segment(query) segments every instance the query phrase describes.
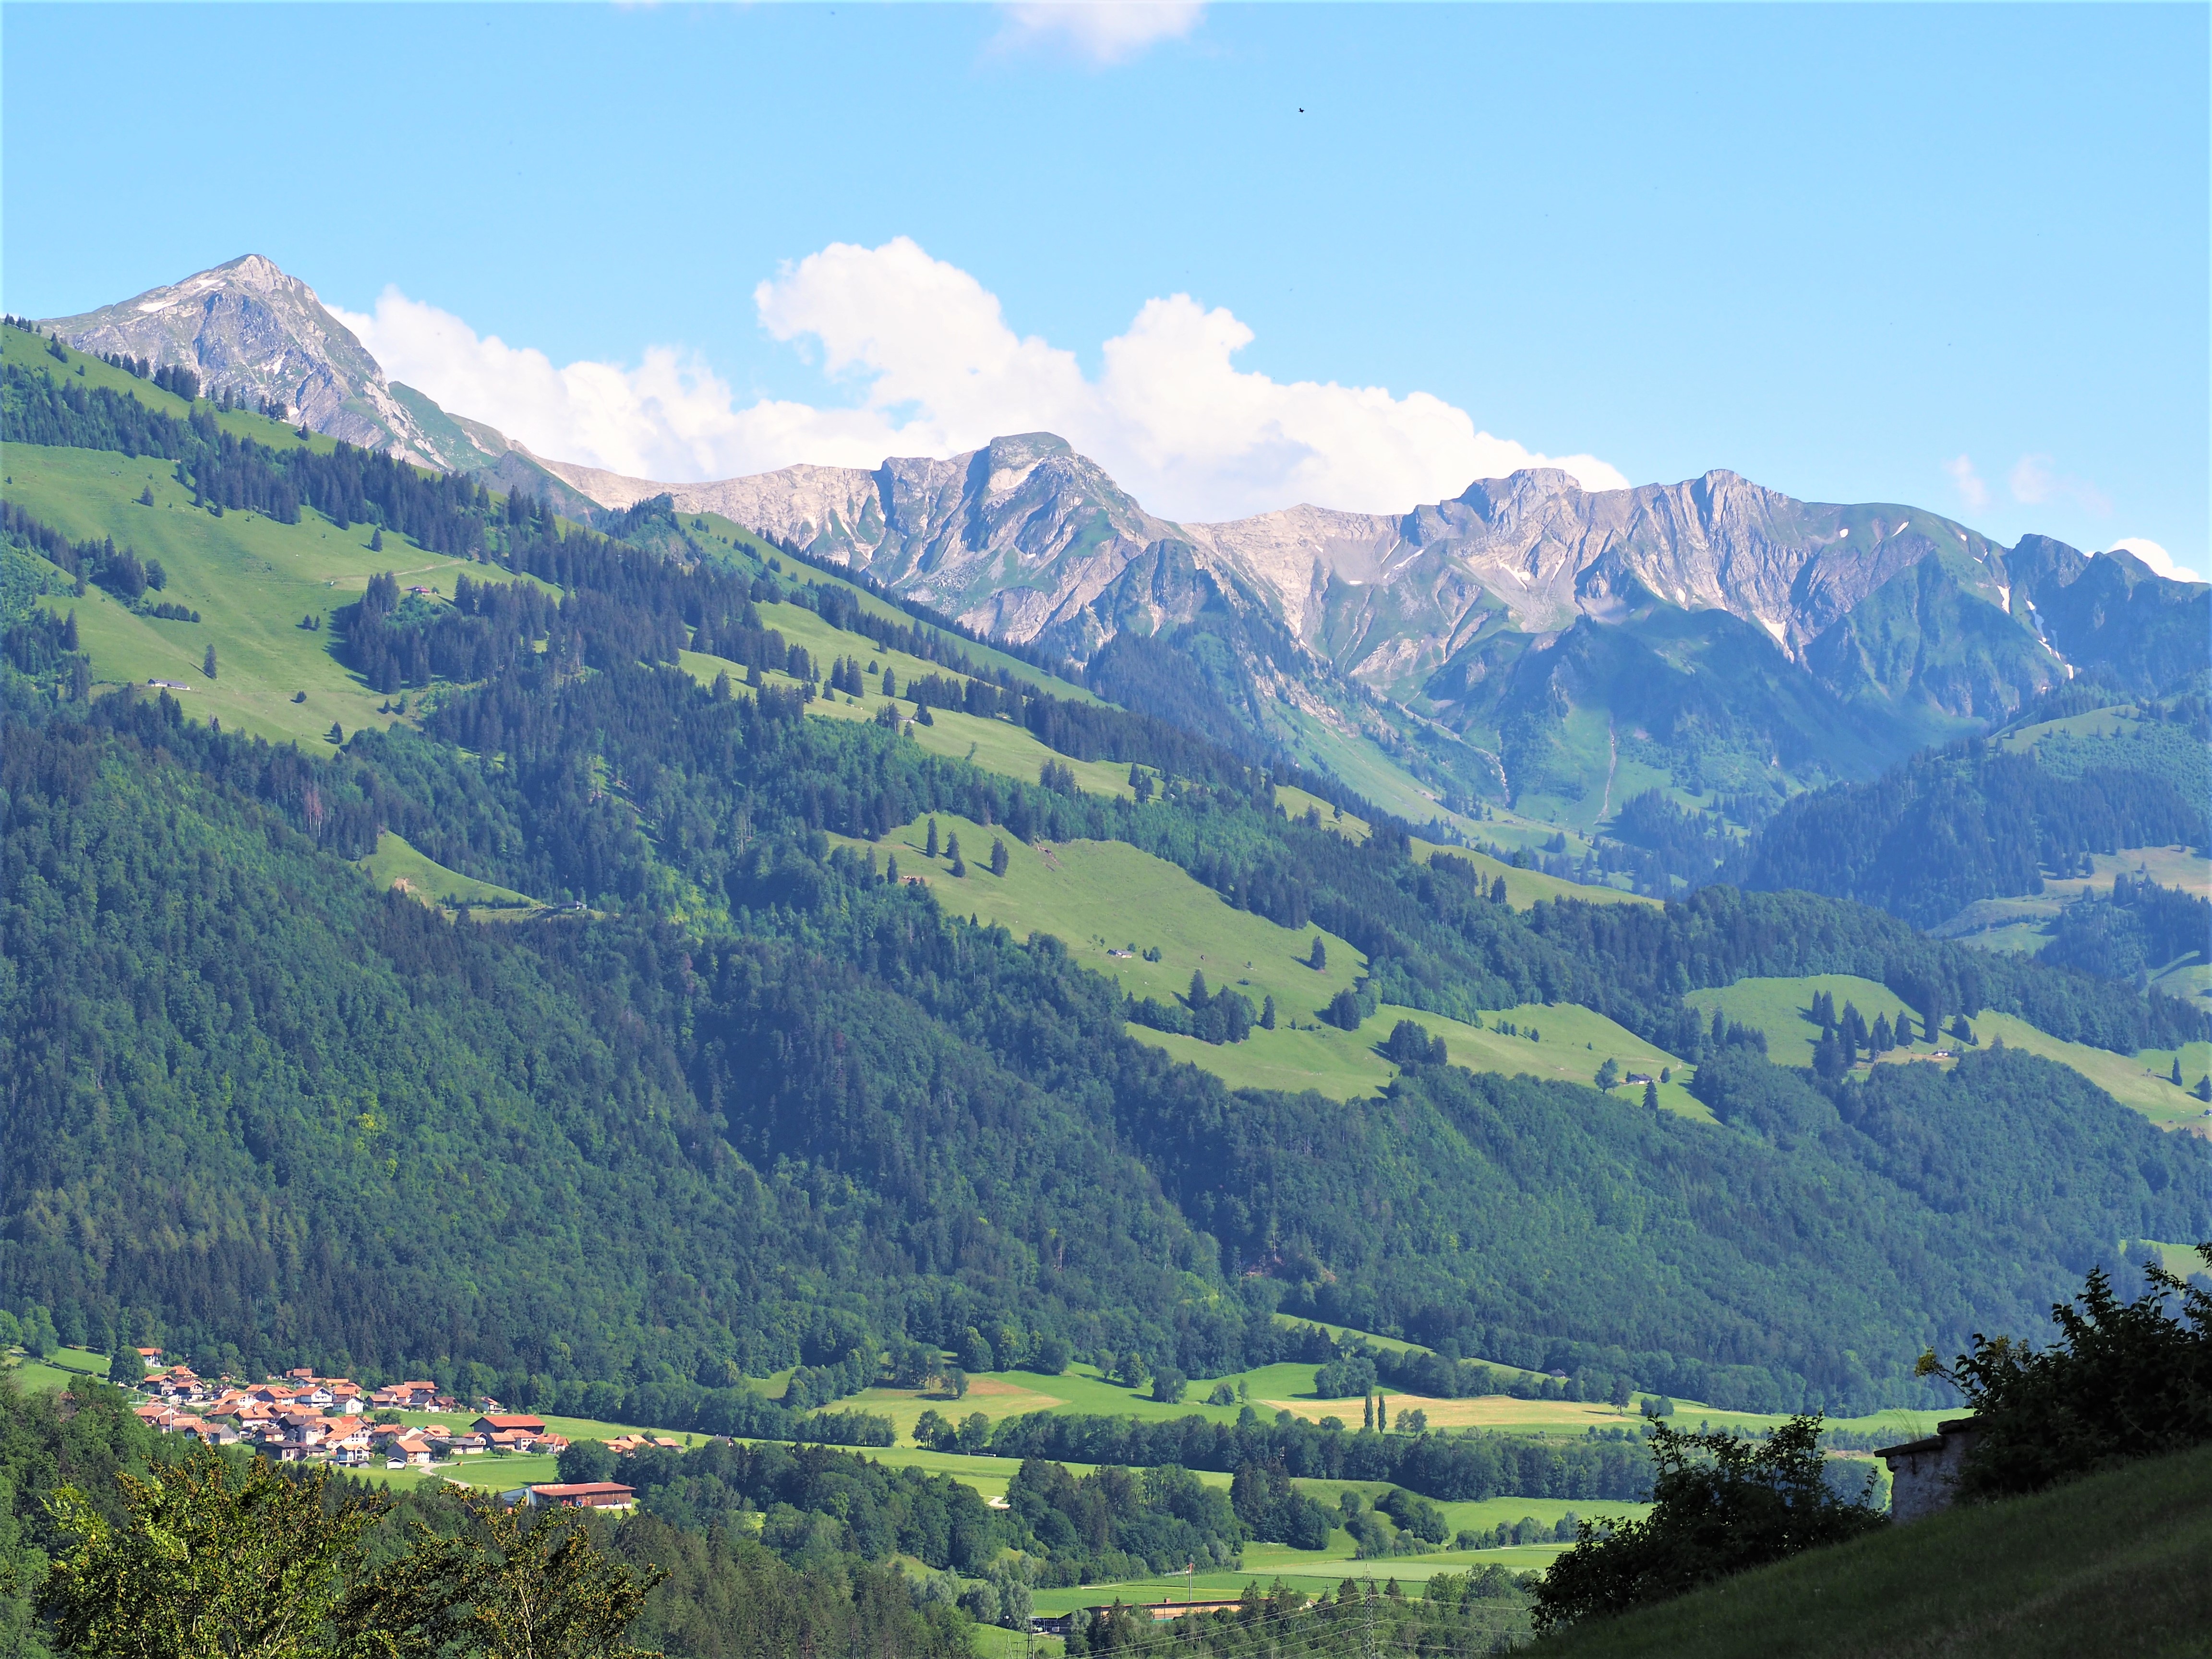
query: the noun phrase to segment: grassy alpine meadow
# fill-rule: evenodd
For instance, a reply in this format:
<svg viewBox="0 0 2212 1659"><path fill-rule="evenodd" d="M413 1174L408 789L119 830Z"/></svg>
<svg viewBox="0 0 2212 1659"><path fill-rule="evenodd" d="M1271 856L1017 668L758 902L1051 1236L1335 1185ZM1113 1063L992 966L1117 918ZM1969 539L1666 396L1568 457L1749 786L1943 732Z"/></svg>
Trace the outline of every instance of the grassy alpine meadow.
<svg viewBox="0 0 2212 1659"><path fill-rule="evenodd" d="M1984 1047L1998 1040L2070 1068L2118 1101L2165 1128L2203 1122L2205 1105L2186 1091L2212 1069L2212 1043L2198 1042L2174 1049L2149 1049L2128 1056L2051 1036L2014 1016L1984 1010L1968 1021L1977 1042ZM1813 996L1824 989L1832 996L1839 1011L1846 1002L1855 1004L1870 1024L1877 1012L1895 1018L1905 1004L1897 994L1875 981L1841 974L1786 978L1746 979L1723 988L1692 991L1683 1000L1708 1015L1717 1007L1729 1018L1766 1033L1770 1058L1781 1066L1809 1066L1820 1032L1809 1016ZM1962 1045L1947 1030L1937 1046L1918 1039L1910 1048L1893 1052L1875 1063L1933 1063L1937 1047L1954 1053ZM2171 1081L2172 1066L2179 1059L2185 1083L2177 1088ZM1917 1018L1912 1020L1916 1038L1921 1037Z"/></svg>
<svg viewBox="0 0 2212 1659"><path fill-rule="evenodd" d="M489 907L489 915L527 915L543 907L524 894L456 872L425 856L398 834L386 830L380 832L375 852L356 864L382 890L398 887L428 903L449 909L461 906Z"/></svg>
<svg viewBox="0 0 2212 1659"><path fill-rule="evenodd" d="M1504 1009L1476 1026L1420 1011L1386 1006L1351 1032L1321 1022L1320 1011L1364 970L1364 960L1346 940L1319 929L1291 930L1231 905L1176 866L1120 842L1029 846L1007 839L1004 830L939 813L940 856L927 857L927 819L919 819L872 843L845 838L847 844L897 859L902 876L927 882L946 909L1001 925L1018 937L1038 932L1057 936L1083 963L1115 980L1129 995L1169 1002L1188 993L1193 973L1204 974L1210 989L1235 988L1259 1008L1268 996L1276 1001L1277 1029L1255 1030L1244 1042L1221 1045L1131 1024L1129 1033L1238 1086L1316 1091L1340 1100L1364 1097L1385 1087L1397 1069L1377 1051L1399 1019L1411 1019L1445 1041L1453 1063L1483 1071L1588 1083L1608 1057L1624 1072L1684 1071L1683 1062L1594 1012L1568 1004ZM1710 1117L1678 1083L1662 1085L1662 1105L1686 1116ZM1007 846L1006 873L994 877L987 867L994 842ZM968 874L954 878L946 849L957 833ZM1323 969L1307 966L1316 936L1327 946ZM969 720L969 724L1027 738L1002 722Z"/></svg>
<svg viewBox="0 0 2212 1659"><path fill-rule="evenodd" d="M2068 1659L2100 1654L2204 1655L2212 1626L2212 1447L2118 1468L2027 1498L1960 1507L1735 1577L1673 1601L1587 1623L1539 1642L1529 1651L1546 1659L1840 1659L1941 1654L1966 1659Z"/></svg>
<svg viewBox="0 0 2212 1659"><path fill-rule="evenodd" d="M393 721L385 702L335 655L331 613L359 598L371 576L390 569L402 584L453 592L456 578L475 566L422 551L394 533L380 552L369 551L370 526L343 531L309 508L290 526L243 510L216 517L194 507L169 463L100 452L9 445L5 455L7 498L74 540L106 537L163 567L167 580L158 599L200 613L201 622L160 620L132 610L96 586L73 598L64 589L40 601L58 617L74 611L98 690L165 679L187 689L173 692L191 715L278 741L321 742L335 720L345 732ZM205 652L212 646L218 662L214 680L204 673ZM151 491L153 506L140 505L141 492ZM322 623L313 629L300 625L306 616Z"/></svg>
<svg viewBox="0 0 2212 1659"><path fill-rule="evenodd" d="M2073 1069L2121 1103L2167 1129L2205 1121L2208 1107L2187 1091L2212 1069L2212 1042L2191 1042L2176 1049L2147 1049L2128 1056L2052 1037L2014 1016L1985 1011L1970 1023L1984 1046L1997 1039ZM2171 1081L2171 1068L2178 1058L2183 1073L2184 1085L2176 1087Z"/></svg>
<svg viewBox="0 0 2212 1659"><path fill-rule="evenodd" d="M807 714L817 718L871 720L890 702L907 720L904 734L929 753L967 761L982 769L1033 783L1048 762L1068 767L1083 793L1133 798L1127 763L1078 761L1058 754L1024 729L1003 720L933 708L932 726L912 722L915 706L909 699L872 693L856 698L824 692L807 705ZM882 653L863 635L836 629L801 606L757 606L763 612L794 612L809 622L811 639L789 631L785 637L805 647L822 666L832 657L858 656L864 665L890 658L903 687L907 674L896 666L903 653ZM741 665L714 655L686 650L681 655L682 666L699 683L710 685L719 674L730 678L734 696L748 696ZM798 682L775 670L763 676L769 684L781 690L794 689Z"/></svg>

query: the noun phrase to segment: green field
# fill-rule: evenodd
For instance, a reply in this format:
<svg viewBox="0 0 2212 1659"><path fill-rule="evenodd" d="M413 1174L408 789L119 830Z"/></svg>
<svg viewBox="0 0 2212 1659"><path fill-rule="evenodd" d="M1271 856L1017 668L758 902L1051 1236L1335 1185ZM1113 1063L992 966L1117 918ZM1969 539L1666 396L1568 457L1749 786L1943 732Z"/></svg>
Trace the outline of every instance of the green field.
<svg viewBox="0 0 2212 1659"><path fill-rule="evenodd" d="M1970 1023L1984 1045L1997 1039L2073 1069L2119 1101L2167 1129L2205 1121L2207 1107L2185 1091L2212 1069L2212 1042L2187 1043L2180 1049L2147 1049L2130 1056L2054 1038L2014 1016L1984 1011ZM2182 1065L2185 1085L2178 1088L2169 1081L2171 1067L2178 1054Z"/></svg>
<svg viewBox="0 0 2212 1659"><path fill-rule="evenodd" d="M1825 989L1833 997L1839 1013L1846 1003L1855 1004L1870 1025L1878 1012L1894 1017L1905 1006L1901 998L1876 981L1846 975L1826 975L1787 978L1749 978L1722 988L1692 991L1682 999L1709 1019L1717 1006L1731 1020L1765 1033L1769 1057L1778 1066L1809 1067L1820 1039L1820 1028L1809 1019L1814 994ZM1933 1052L1935 1045L1917 1042L1914 1051L1924 1055ZM1941 1047L1952 1047L1948 1035Z"/></svg>
<svg viewBox="0 0 2212 1659"><path fill-rule="evenodd" d="M169 581L161 599L201 612L202 623L161 621L133 611L95 586L76 599L52 594L40 602L57 616L75 611L98 689L170 679L190 689L174 693L189 714L280 741L321 742L334 720L347 732L392 720L377 711L384 701L333 655L330 613L358 598L372 574L393 569L403 584L434 585L448 594L471 564L422 552L394 534L380 554L368 551L368 526L343 532L310 510L293 526L241 511L216 519L194 508L169 463L88 451L9 446L5 455L8 498L76 541L105 535L164 566ZM211 683L202 671L209 646L216 649L218 676ZM139 492L150 487L155 500L152 507L137 505ZM298 625L309 614L324 621L316 631Z"/></svg>
<svg viewBox="0 0 2212 1659"><path fill-rule="evenodd" d="M1321 1023L1319 1011L1364 970L1364 960L1346 941L1318 929L1291 930L1233 907L1174 865L1121 842L1082 842L1044 847L1009 841L1006 875L994 878L985 866L992 844L1006 833L951 814L937 814L941 838L958 834L969 875L952 878L948 859L926 859L926 819L889 832L878 843L832 838L898 860L902 877L924 879L947 910L1001 924L1018 938L1037 932L1057 936L1081 963L1115 980L1130 995L1167 1002L1188 991L1192 973L1204 973L1210 988L1237 988L1258 1008L1273 996L1279 1024L1237 1044L1214 1044L1131 1024L1130 1034L1213 1073L1232 1086L1316 1091L1336 1099L1363 1097L1385 1087L1396 1069L1376 1051L1399 1019L1410 1018L1445 1040L1452 1061L1472 1069L1588 1083L1607 1056L1628 1070L1682 1069L1682 1062L1594 1012L1571 1005L1512 1008L1486 1018L1483 1029L1420 1011L1384 1006L1354 1033ZM1709 1116L1678 1083L1662 1091L1663 1104L1688 1116ZM1327 966L1318 972L1305 964L1316 933L1327 943ZM1502 1020L1540 1035L1540 1042L1487 1029Z"/></svg>
<svg viewBox="0 0 2212 1659"><path fill-rule="evenodd" d="M24 1389L47 1391L61 1389L88 1376L104 1382L109 1373L109 1357L89 1351L58 1347L43 1360L14 1351L0 1359L0 1371Z"/></svg>
<svg viewBox="0 0 2212 1659"><path fill-rule="evenodd" d="M2130 1465L2021 1499L1963 1507L1732 1578L1673 1601L1596 1622L1539 1643L1529 1651L1547 1659L1869 1659L1869 1656L1958 1656L1960 1659L2072 1659L2089 1655L2204 1655L2212 1644L2212 1447Z"/></svg>
<svg viewBox="0 0 2212 1659"><path fill-rule="evenodd" d="M2167 1080L2177 1050L2146 1050L2131 1057L2052 1037L2014 1016L1984 1011L1969 1022L1979 1043L2002 1040L2068 1067L2165 1128L2203 1121L2206 1108L2185 1091L2212 1068L2212 1043L2193 1042L2179 1050L2185 1085L2178 1089ZM1770 1056L1778 1065L1809 1066L1820 1030L1808 1017L1814 992L1827 989L1840 1007L1854 1002L1870 1023L1878 1012L1895 1016L1903 1005L1898 995L1871 980L1834 975L1782 979L1747 979L1721 989L1692 991L1683 1000L1708 1015L1717 1006L1730 1018L1766 1032ZM1922 1041L1911 1051L1923 1057L1934 1054L1934 1048ZM1948 1050L1959 1047L1947 1031L1942 1046Z"/></svg>
<svg viewBox="0 0 2212 1659"><path fill-rule="evenodd" d="M396 886L428 902L453 908L462 904L501 908L517 915L532 913L540 907L527 896L453 872L428 858L396 833L380 830L374 853L356 863L382 890Z"/></svg>
<svg viewBox="0 0 2212 1659"><path fill-rule="evenodd" d="M2116 876L2123 873L2212 897L2212 861L2187 846L2124 848L2114 854L2092 854L2093 875L2063 878L2045 877L2043 893L1976 901L1931 931L1934 935L1984 949L2033 954L2051 940L2047 927L2064 906L2086 892L2109 896ZM2212 990L2212 963L2202 951L2194 951L2152 975L2150 983L2169 994L2194 1000Z"/></svg>

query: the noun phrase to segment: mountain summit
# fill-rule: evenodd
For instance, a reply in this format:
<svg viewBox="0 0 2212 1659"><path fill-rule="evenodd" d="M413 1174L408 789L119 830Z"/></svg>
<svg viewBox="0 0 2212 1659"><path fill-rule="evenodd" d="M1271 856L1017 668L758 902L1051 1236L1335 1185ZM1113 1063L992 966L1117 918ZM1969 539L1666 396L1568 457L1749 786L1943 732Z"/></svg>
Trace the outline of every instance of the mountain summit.
<svg viewBox="0 0 2212 1659"><path fill-rule="evenodd" d="M302 422L341 438L549 498L573 517L667 496L680 511L715 514L951 613L981 632L1070 658L1113 700L1242 738L1249 750L1362 777L1408 816L1498 796L1562 822L1591 827L1634 785L1733 797L1871 774L1923 744L1989 724L2084 667L2138 679L2201 652L2207 589L2159 579L2124 556L2088 556L2036 537L2009 550L1954 520L1905 505L1803 502L1722 469L1680 483L1590 493L1556 468L1474 481L1459 496L1391 515L1302 505L1220 524L1180 524L1152 514L1099 465L1052 433L1013 434L950 458L889 458L873 470L805 465L703 483L670 483L536 458L493 429L395 383L307 285L256 254L50 327L79 349L191 366L209 389L283 400Z"/></svg>
<svg viewBox="0 0 2212 1659"><path fill-rule="evenodd" d="M46 319L39 325L77 349L100 356L124 355L192 369L205 392L240 393L255 408L271 400L283 404L284 417L343 441L448 471L485 474L491 482L552 495L563 511L584 511L587 504L501 434L479 422L453 417L417 390L388 381L379 362L307 284L260 254L248 254L163 287L80 315Z"/></svg>
<svg viewBox="0 0 2212 1659"><path fill-rule="evenodd" d="M412 414L393 393L375 359L306 283L259 254L251 254L89 313L42 323L72 347L97 355L123 354L193 369L207 391L244 393L254 404L276 398L303 424L362 447L384 449L421 464L449 465L448 459L425 436Z"/></svg>

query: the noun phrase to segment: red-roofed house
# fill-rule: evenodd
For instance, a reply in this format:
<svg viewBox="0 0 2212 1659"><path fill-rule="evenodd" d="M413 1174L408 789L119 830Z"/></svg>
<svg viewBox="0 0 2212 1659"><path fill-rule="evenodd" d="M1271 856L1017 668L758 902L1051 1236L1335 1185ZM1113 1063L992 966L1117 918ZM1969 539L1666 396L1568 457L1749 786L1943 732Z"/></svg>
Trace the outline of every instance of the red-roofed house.
<svg viewBox="0 0 2212 1659"><path fill-rule="evenodd" d="M527 1414L501 1413L479 1416L470 1425L471 1431L485 1436L488 1440L501 1433L521 1431L534 1437L544 1434L546 1426L543 1419Z"/></svg>

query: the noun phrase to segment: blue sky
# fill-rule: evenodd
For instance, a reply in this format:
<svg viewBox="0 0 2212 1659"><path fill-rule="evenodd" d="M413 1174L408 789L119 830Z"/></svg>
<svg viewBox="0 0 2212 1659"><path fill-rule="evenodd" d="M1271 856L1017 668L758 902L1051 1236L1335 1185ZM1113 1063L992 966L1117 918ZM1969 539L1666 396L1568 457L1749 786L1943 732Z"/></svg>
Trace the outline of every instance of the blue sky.
<svg viewBox="0 0 2212 1659"><path fill-rule="evenodd" d="M55 7L4 7L0 299L33 316L89 309L252 250L265 253L352 315L392 372L553 453L669 477L920 452L1042 422L1069 432L1159 510L1193 519L1270 505L1409 506L1522 457L1564 458L1589 478L1672 481L1720 465L1809 499L1912 501L2010 538L2037 529L2089 547L2142 537L2206 568L2212 244L2205 7L1628 8L1165 4L1117 10L866 4L630 8Z"/></svg>

